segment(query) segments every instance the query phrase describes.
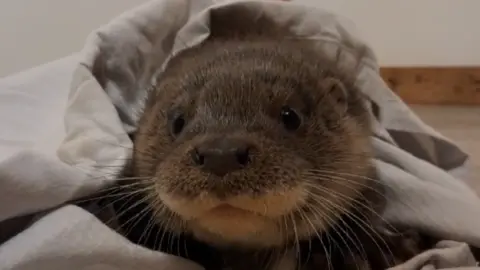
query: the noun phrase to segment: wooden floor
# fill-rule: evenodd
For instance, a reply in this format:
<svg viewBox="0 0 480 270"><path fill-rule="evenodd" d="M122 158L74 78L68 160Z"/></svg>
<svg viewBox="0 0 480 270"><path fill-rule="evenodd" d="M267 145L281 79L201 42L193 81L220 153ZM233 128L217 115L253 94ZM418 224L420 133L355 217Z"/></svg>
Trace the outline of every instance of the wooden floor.
<svg viewBox="0 0 480 270"><path fill-rule="evenodd" d="M468 179L469 183L473 185L476 190L480 192L480 106L446 106L424 105L411 105L411 107L419 116L423 120L443 135L456 142L459 147L466 152L471 155L471 164L472 170L470 179Z"/></svg>

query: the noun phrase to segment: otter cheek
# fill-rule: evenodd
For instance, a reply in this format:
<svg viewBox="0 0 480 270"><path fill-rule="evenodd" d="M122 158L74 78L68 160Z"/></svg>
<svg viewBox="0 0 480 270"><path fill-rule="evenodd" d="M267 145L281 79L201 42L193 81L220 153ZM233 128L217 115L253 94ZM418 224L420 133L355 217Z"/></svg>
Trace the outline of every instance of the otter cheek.
<svg viewBox="0 0 480 270"><path fill-rule="evenodd" d="M191 220L215 205L217 202L202 195L201 187L204 186L206 180L204 175L200 175L197 170L193 170L184 164L180 158L172 157L165 160L157 166L156 173L155 189L156 197L170 210L178 215L185 220Z"/></svg>

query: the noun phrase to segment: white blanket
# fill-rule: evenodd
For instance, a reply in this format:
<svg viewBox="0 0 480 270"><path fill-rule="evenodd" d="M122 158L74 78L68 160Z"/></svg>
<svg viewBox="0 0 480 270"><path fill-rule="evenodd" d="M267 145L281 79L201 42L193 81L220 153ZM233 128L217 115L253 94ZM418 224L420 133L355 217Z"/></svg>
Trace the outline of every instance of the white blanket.
<svg viewBox="0 0 480 270"><path fill-rule="evenodd" d="M301 37L315 40L329 53L338 45L348 52L366 46L353 31L348 22L327 12L298 4L268 1L253 1L226 3L215 6L209 0L154 0L117 18L91 35L82 52L44 67L0 81L0 119L4 128L0 132L0 269L24 270L101 269L142 269L193 270L201 268L183 259L149 250L133 244L109 228L87 210L67 203L71 200L91 194L111 182L129 154L132 143L126 133L134 129L144 93L153 82L152 78L171 53L203 41L209 32L209 15L224 8L247 7L251 12L270 16L281 24L289 24ZM371 139L376 151L375 163L380 173L381 180L385 182L390 200L383 216L388 221L420 228L445 239L434 249L428 251L399 266L398 269L479 269L468 247L463 241L480 248L480 200L470 188L447 172L462 167L468 157L451 142L420 121L387 87L378 74L378 67L373 54L369 49L358 77L358 84L380 110L381 117L375 128L376 136Z"/></svg>

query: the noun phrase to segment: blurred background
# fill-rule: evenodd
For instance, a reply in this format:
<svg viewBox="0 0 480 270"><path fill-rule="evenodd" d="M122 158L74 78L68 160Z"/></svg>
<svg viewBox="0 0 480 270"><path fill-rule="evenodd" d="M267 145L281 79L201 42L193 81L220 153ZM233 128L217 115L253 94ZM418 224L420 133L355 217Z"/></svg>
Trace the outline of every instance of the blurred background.
<svg viewBox="0 0 480 270"><path fill-rule="evenodd" d="M354 22L359 30L376 52L381 65L387 66L424 65L480 65L480 17L478 13L480 9L480 0L404 0L400 1L368 0L357 1L347 0L296 0L328 9L345 16ZM117 15L148 0L0 0L0 77L65 56L81 49L88 34Z"/></svg>

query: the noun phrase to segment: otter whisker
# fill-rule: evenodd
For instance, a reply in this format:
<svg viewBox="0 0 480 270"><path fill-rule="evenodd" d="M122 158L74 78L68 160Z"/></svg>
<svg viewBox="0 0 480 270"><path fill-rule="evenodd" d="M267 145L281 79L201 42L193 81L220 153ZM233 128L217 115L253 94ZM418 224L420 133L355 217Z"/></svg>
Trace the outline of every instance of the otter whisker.
<svg viewBox="0 0 480 270"><path fill-rule="evenodd" d="M104 189L101 190L100 194L105 194L103 195L99 195L94 198L102 200L103 196L109 197L113 197L117 196L121 198L121 196L129 194L138 194L152 190L152 186L143 185L146 183L137 182L135 183L130 183L127 185L119 185L114 186Z"/></svg>
<svg viewBox="0 0 480 270"><path fill-rule="evenodd" d="M350 253L353 254L353 253L348 244L345 240L341 234L339 234L334 222L332 218L323 215L311 205L306 205L307 209L309 209L312 213L312 215L318 219L318 217L316 214L325 218L326 220L323 221L327 222L327 226L340 236L341 241L344 243ZM329 242L332 241L338 247L340 252L345 259L345 255L340 247L340 246L334 239L330 239L330 236L328 232L325 232L325 234L329 240ZM331 213L335 216L337 216L337 214L333 211L328 211ZM329 245L329 248L331 248L331 245ZM326 206L324 205L322 204L322 206ZM324 209L327 210L329 209Z"/></svg>
<svg viewBox="0 0 480 270"><path fill-rule="evenodd" d="M181 238L180 236L177 236L173 238L176 238L176 243L177 241L176 248L177 256L180 256L181 254L180 242Z"/></svg>
<svg viewBox="0 0 480 270"><path fill-rule="evenodd" d="M167 244L169 247L170 252L173 252L173 248L175 235L174 233L170 233L167 241ZM169 219L169 220L173 222L174 214L175 213L172 213ZM170 223L169 226L171 226Z"/></svg>
<svg viewBox="0 0 480 270"><path fill-rule="evenodd" d="M361 191L360 191L349 185L347 184L357 185L376 193L376 195L378 195L383 199L387 200L388 198L383 193L376 189L370 186L368 186L362 183L359 183L351 179L339 176L325 175L321 175L307 172L303 174L311 181L314 179L317 179L322 181L337 180L341 180L334 183L340 184L350 189L356 193L356 195L361 196L359 197L364 197L364 196ZM380 218L384 221L386 222L388 221L384 220L382 216L375 212L372 213L376 215L376 216ZM309 184L314 186L316 186L313 184Z"/></svg>
<svg viewBox="0 0 480 270"><path fill-rule="evenodd" d="M108 193L104 195L92 196L88 198L71 201L70 203L80 205L78 204L83 204L89 202L102 200L111 198L115 198L121 196L133 195L141 192L145 190L141 190L139 191L129 191L112 193Z"/></svg>
<svg viewBox="0 0 480 270"><path fill-rule="evenodd" d="M126 182L122 183L116 183L114 184L100 189L101 192L104 193L111 191L123 189L126 189L139 186L140 185L144 185L150 183L153 179L149 177L145 177L143 178L139 178L135 179L133 178L129 179L125 178L126 179L120 179L120 181L124 180ZM130 182L125 183L127 182L126 181L132 181Z"/></svg>
<svg viewBox="0 0 480 270"><path fill-rule="evenodd" d="M328 189L325 187L321 187L318 185L314 185L316 184L308 182L304 184L307 186L307 187L315 189L325 191L326 189L329 193L331 190L335 194L339 193L337 191L333 191L333 189ZM313 179L320 180L324 180L322 181L328 180L332 180L331 178L325 177L321 177L317 175L314 179L313 177L306 178L310 181L315 180ZM379 215L379 214L364 203L360 202L356 202L358 203L362 203L360 205L364 207L370 211L374 211L371 213L374 214ZM343 194L340 194L344 197L342 198L346 198L348 199L344 201L346 202L351 202L355 201L347 197ZM356 191L356 195L361 198L366 199L361 193L357 192Z"/></svg>
<svg viewBox="0 0 480 270"><path fill-rule="evenodd" d="M381 184L381 180L361 175L350 173L336 171L324 169L320 169L316 168L317 169L309 169L308 172L312 174L328 174L337 176L352 177L359 179L376 182L380 182ZM367 187L369 186L364 186Z"/></svg>
<svg viewBox="0 0 480 270"><path fill-rule="evenodd" d="M159 250L161 247L161 243L159 243L159 238L161 231L162 233L163 231L162 236L165 231L165 229L160 230L160 229L156 231L156 233L153 244L153 249L155 250ZM164 228L163 227L162 225L163 223L164 222L159 222L158 220L155 221L159 228ZM154 217L155 219L158 214L156 208L154 211Z"/></svg>
<svg viewBox="0 0 480 270"><path fill-rule="evenodd" d="M331 255L327 250L322 238L309 218L307 217L303 211L299 210L300 217L301 216L303 216L303 218L309 225L313 231L317 236L317 237L321 244L325 252L325 254L327 257L328 270L329 269L331 269L332 265L331 259Z"/></svg>
<svg viewBox="0 0 480 270"><path fill-rule="evenodd" d="M153 199L152 202L152 208L151 206L152 211L151 218L153 220L154 228L155 226L157 227L154 239L153 245L153 249L156 250L158 249L157 242L158 238L158 234L159 236L161 230L157 228L160 228L161 223L156 219L160 212L164 211L162 207L155 207L157 199ZM147 237L147 242L149 238L150 240L150 237Z"/></svg>
<svg viewBox="0 0 480 270"><path fill-rule="evenodd" d="M383 199L388 200L388 198L383 194L379 191L373 188L368 186L364 186L363 184L359 183L356 182L351 179L333 176L323 176L323 178L319 177L317 174L314 174L310 175L311 179L313 175L315 178L323 180L332 180L330 179L341 180L335 183L337 183L342 185L356 192L358 196L364 197L364 195L360 192L354 189L354 187L351 187L348 183L352 183L356 185L361 185L375 192L383 198ZM395 232L398 232L396 228L387 221L383 216L379 214L375 211L372 211L369 207L369 211L377 217L381 219L389 228Z"/></svg>
<svg viewBox="0 0 480 270"><path fill-rule="evenodd" d="M288 229L288 222L287 217L289 217L289 215L285 215L280 219L284 222L279 225L283 225L280 229L282 236L284 239L283 254L281 255L280 256L281 252L277 253L277 257L276 261L279 261L281 258L286 256L289 251L288 243L290 242L290 235Z"/></svg>
<svg viewBox="0 0 480 270"><path fill-rule="evenodd" d="M300 208L297 212L298 213L300 218L302 221L306 221L304 216L303 214L303 210L302 212ZM301 257L299 254L297 259L296 257L297 265L297 269L301 269L302 266L300 264ZM311 242L309 238L309 246L311 249ZM309 251L310 253L310 250Z"/></svg>
<svg viewBox="0 0 480 270"><path fill-rule="evenodd" d="M155 239L155 243L154 245L156 250L162 249L162 245L164 237L166 234L167 230L174 215L174 213L168 210L166 206L162 204L158 204L159 199L156 199L152 200L152 205L154 205L153 210L154 208L153 217L157 224L157 225L163 229L158 231ZM160 239L159 241L158 239L159 235L160 237L160 232L162 232ZM163 217L160 219L156 218L158 217Z"/></svg>
<svg viewBox="0 0 480 270"><path fill-rule="evenodd" d="M260 264L264 265L264 269L271 269L271 265L272 265L281 260L280 252L276 251L277 252L272 251L270 252L266 252L268 253L264 254L264 259L263 257L262 261L266 261L264 260L267 259L267 262L265 263L263 262ZM286 252L285 252L283 256L286 256L284 255L288 253ZM275 257L273 253L275 253L276 256Z"/></svg>
<svg viewBox="0 0 480 270"><path fill-rule="evenodd" d="M186 256L189 257L189 255L187 245L187 241L185 237L183 237L183 248Z"/></svg>
<svg viewBox="0 0 480 270"><path fill-rule="evenodd" d="M134 199L135 195L136 195L145 191L145 189L141 190L136 190L129 193L122 194L121 196L116 195L118 196L117 197L120 197L104 205L97 210L97 212L101 212L110 207L116 203L124 199L129 198L128 201L123 204L120 208L120 209L131 200ZM111 218L107 221L105 221L106 224L110 224L113 220L116 220L124 214L128 212L130 208L123 211L117 212L115 216ZM140 204L144 202L141 201L139 202L135 202L131 207L131 208L135 207ZM116 197L116 196L112 196L112 197Z"/></svg>
<svg viewBox="0 0 480 270"><path fill-rule="evenodd" d="M382 253L382 255L387 262L390 260L384 255L383 250L370 232L371 232L379 238L388 251L393 258L393 254L389 246L384 239L371 225L366 222L361 218L357 217L357 215L347 211L348 212L344 212L350 217L352 221L356 223L367 235L374 243ZM364 208L368 211L368 209L374 212L370 207L362 203L355 199L352 202L352 199L347 197L342 194L330 189L329 190L323 189L318 188L317 186L313 186L313 188L317 188L320 192L325 192L326 194L331 193L329 194L334 194L337 198L346 202L351 202L355 203ZM365 218L367 217L363 214L359 213ZM369 231L365 230L368 229Z"/></svg>
<svg viewBox="0 0 480 270"><path fill-rule="evenodd" d="M166 219L161 222L161 225L163 228L168 228L170 224L171 220L173 217L173 213L170 212L169 215L166 215ZM168 230L164 229L162 233L162 235L159 242L159 248L162 248L164 241L163 243L164 238L167 233L167 231ZM168 239L167 241L167 246L168 244ZM167 237L169 237L168 235Z"/></svg>
<svg viewBox="0 0 480 270"><path fill-rule="evenodd" d="M294 239L295 243L296 257L299 258L300 256L300 249L299 238L298 234L297 225L294 218L292 214L291 213L288 215L292 223L292 227L294 232Z"/></svg>
<svg viewBox="0 0 480 270"><path fill-rule="evenodd" d="M150 238L151 239L150 237L153 231L156 230L156 235L155 239L157 239L159 233L158 226L159 225L157 220L156 219L157 213L162 210L164 210L162 208L158 208L154 207L155 203L157 199L155 198L153 199L152 200L152 204L150 207L151 213L149 216L149 220L147 226L147 228L150 227L150 229L148 233L145 238L145 246ZM139 237L139 241L140 243L143 236L143 232L140 238ZM152 244L155 246L156 245L156 241Z"/></svg>
<svg viewBox="0 0 480 270"><path fill-rule="evenodd" d="M147 204L146 205L140 212L139 212L120 225L120 226L124 231L125 229L126 234L129 234L131 231L139 221L149 213L151 207ZM124 214L125 213L130 210L137 206L146 202L152 198L150 198L146 196L145 197L140 200L139 199L140 204L136 204L131 206L124 211ZM128 224L129 224L134 221L136 221L134 223L130 225L126 228L123 227ZM117 216L121 216L123 213L122 213Z"/></svg>
<svg viewBox="0 0 480 270"><path fill-rule="evenodd" d="M84 173L88 178L84 180L86 181L101 180L105 182L108 182L113 183L118 181L122 181L123 179L127 178L126 180L128 180L128 178L141 178L143 177L122 177L117 179L118 175L118 172L109 170L105 172L101 172L100 176L99 174L100 170L96 170L97 173L93 172ZM90 171L90 170L80 168L78 165L71 165L76 169L83 171L81 172Z"/></svg>
<svg viewBox="0 0 480 270"><path fill-rule="evenodd" d="M403 201L399 201L399 203L400 203L406 207L408 207L410 211L418 212L418 209L417 209L411 205ZM365 186L365 188L367 188L375 192L386 200L390 199L383 194L371 187ZM341 178L338 176L337 175L336 179L348 182L351 183L359 184L352 179L346 178ZM334 175L336 174L338 175L338 172L330 171L322 171L322 174L327 174L329 173ZM364 177L365 176L355 175L352 174L351 177L355 177L367 180L369 180ZM343 183L340 181L338 182L348 187L347 183ZM388 223L386 220L384 220L382 216L378 216L383 220ZM389 229L396 230L393 226ZM315 176L319 177L313 173L311 175ZM332 176L328 176L326 177L330 177Z"/></svg>
<svg viewBox="0 0 480 270"><path fill-rule="evenodd" d="M157 225L161 228L163 228L162 230L158 230L155 238L154 245L154 249L157 250L161 249L162 240L166 230L165 231L165 226L166 220L162 219L163 220L156 220ZM155 219L158 216L163 216L167 214L165 213L162 215L159 214L159 212L168 212L165 206L161 205L162 206L154 207L154 211L153 215ZM159 240L160 232L162 232L162 235L160 241Z"/></svg>
<svg viewBox="0 0 480 270"><path fill-rule="evenodd" d="M336 198L341 200L347 203L348 204L352 203L364 208L364 209L381 218L381 215L376 212L372 207L367 205L366 203L358 201L358 199L354 198L350 198L345 195L338 192L334 190L318 186L311 184L307 184L310 188L315 189L326 194L331 194L335 196ZM363 214L362 214L364 218L368 218Z"/></svg>
<svg viewBox="0 0 480 270"><path fill-rule="evenodd" d="M159 225L160 227L164 228L164 232L162 235L160 242L163 242L163 238L165 235L165 231L170 229L181 230L184 225L185 221L180 219L176 219L178 213L171 211L168 207L163 204L161 199L157 195L153 195L155 199L149 203L155 208L160 210L154 212L154 216L162 217L168 214L169 216L168 221L163 220ZM167 244L171 245L171 238L173 237L173 233L169 233ZM178 187L178 186L171 190L173 194ZM152 186L152 189L155 190L155 186ZM155 191L151 193L156 194Z"/></svg>
<svg viewBox="0 0 480 270"><path fill-rule="evenodd" d="M355 174L343 172L336 171L324 169L320 169L316 168L314 169L309 169L308 171L313 174L317 173L318 174L332 174L336 176L345 176L354 177L358 179L366 180L376 182L380 182L380 180L362 175Z"/></svg>
<svg viewBox="0 0 480 270"><path fill-rule="evenodd" d="M155 223L152 216L150 214L149 216L147 211L146 214L143 216L147 216L148 217L148 221L146 226L141 235L140 234L139 242L142 243L146 244L148 240L151 233L155 226ZM132 230L135 226L135 223L132 227ZM150 211L151 211L151 209L147 209Z"/></svg>
<svg viewBox="0 0 480 270"><path fill-rule="evenodd" d="M350 219L353 222L370 238L377 247L379 252L381 253L383 258L387 261L388 261L387 257L375 238L370 232L371 232L378 237L387 250L390 255L394 255L393 254L390 248L381 235L376 232L372 226L356 216L356 215L349 212L345 212L345 213Z"/></svg>
<svg viewBox="0 0 480 270"><path fill-rule="evenodd" d="M362 256L366 254L362 244L358 245L357 242L360 242L356 234L344 220L339 216L339 212L333 209L338 208L334 203L327 199L315 195L317 194L310 193L312 199L323 207L325 211L329 212L333 217L330 217L330 214L325 216L327 223L328 221L329 226L345 245L352 256L354 256L354 252L352 250L350 246L343 236L342 232L355 247L356 250L360 252ZM311 211L320 215L322 214L311 205L307 205ZM345 259L346 257L341 248L338 249ZM346 230L350 231L357 241L354 240ZM345 229L339 226L338 222L340 222L347 228ZM336 241L332 238L335 243L337 247L340 247ZM334 217L337 218L337 221L334 220ZM340 229L342 233L339 232Z"/></svg>
<svg viewBox="0 0 480 270"><path fill-rule="evenodd" d="M118 185L119 184L110 184L105 186L107 187L100 188L98 192L100 194L107 194L103 196L110 196L111 191L130 188L131 187L140 185L151 181L151 177L126 177L124 178L119 178L120 182L122 180L136 180L131 183ZM93 200L97 200L103 198L103 197L96 196L94 195L95 196L90 196L86 198L72 200L71 202L75 204L81 203ZM108 180L108 181L113 183L117 181L117 179L110 179L112 180Z"/></svg>
<svg viewBox="0 0 480 270"><path fill-rule="evenodd" d="M286 248L282 245L281 247L275 247L271 249L263 249L257 250L254 254L255 258L257 258L261 257L261 259L258 259L263 268L261 269L274 269L270 267L272 266L270 265L274 264L279 261L281 257L280 252L280 248ZM282 233L281 230L280 233Z"/></svg>
<svg viewBox="0 0 480 270"><path fill-rule="evenodd" d="M114 185L100 190L102 193L106 193L115 194L115 192L125 190L129 190L134 191L139 190L145 188L151 188L151 179L147 179L143 180L136 180L131 182Z"/></svg>
<svg viewBox="0 0 480 270"><path fill-rule="evenodd" d="M363 246L355 232L351 228L343 219L339 217L338 211L334 211L335 206L332 202L325 198L322 198L318 196L314 196L317 194L310 193L310 195L314 195L311 198L321 205L324 210L328 212L332 215L339 219L336 223L330 215L326 215L325 217L327 220L329 227L339 236L341 240L347 247L349 251L352 256L354 255L347 242L342 235L342 232L346 236L355 247L355 248L361 255L362 259L366 260L366 252ZM315 213L320 214L319 211L312 206L311 205L307 205L308 208ZM342 223L346 228L346 229L343 229L342 226L339 226L338 221ZM343 250L339 249L340 252L344 258ZM351 235L355 236L355 240L350 236ZM341 234L338 230L342 230ZM336 243L337 247L340 246ZM345 230L347 230L351 233L349 233Z"/></svg>

